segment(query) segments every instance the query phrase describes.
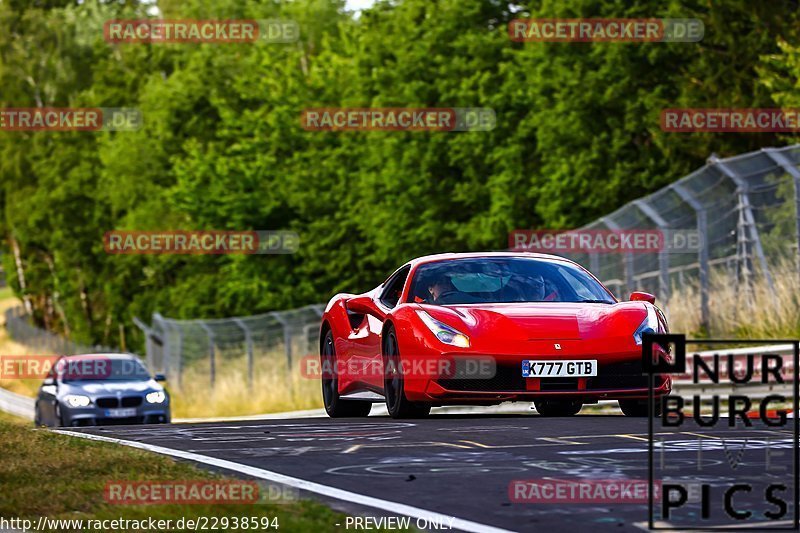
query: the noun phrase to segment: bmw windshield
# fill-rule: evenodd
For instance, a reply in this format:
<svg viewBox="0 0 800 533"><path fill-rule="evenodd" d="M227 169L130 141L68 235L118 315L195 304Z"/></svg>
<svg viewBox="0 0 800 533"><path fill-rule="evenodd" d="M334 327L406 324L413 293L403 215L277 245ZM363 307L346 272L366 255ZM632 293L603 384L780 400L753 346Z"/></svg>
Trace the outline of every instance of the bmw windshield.
<svg viewBox="0 0 800 533"><path fill-rule="evenodd" d="M582 269L568 262L552 261L518 257L486 257L482 258L468 258L427 263L419 266L414 276L409 297L410 302L444 305L544 302L606 303L611 304L616 302L605 288Z"/></svg>
<svg viewBox="0 0 800 533"><path fill-rule="evenodd" d="M58 364L58 371L63 382L102 381L146 381L152 378L142 362L132 358L106 357L82 357L80 358L62 359Z"/></svg>

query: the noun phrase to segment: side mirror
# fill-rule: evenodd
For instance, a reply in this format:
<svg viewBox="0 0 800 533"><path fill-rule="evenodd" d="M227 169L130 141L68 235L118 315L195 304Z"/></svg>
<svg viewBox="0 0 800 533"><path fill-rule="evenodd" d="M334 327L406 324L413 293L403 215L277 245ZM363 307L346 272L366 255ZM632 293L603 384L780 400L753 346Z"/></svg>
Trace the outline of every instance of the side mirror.
<svg viewBox="0 0 800 533"><path fill-rule="evenodd" d="M656 298L655 295L644 292L636 291L631 293L630 297L630 301L645 301L655 305Z"/></svg>
<svg viewBox="0 0 800 533"><path fill-rule="evenodd" d="M154 379L154 380L158 382L162 382L166 381L166 376L163 374L155 374Z"/></svg>
<svg viewBox="0 0 800 533"><path fill-rule="evenodd" d="M368 296L360 296L350 299L346 302L346 306L349 311L360 314L366 314L374 316L381 320L385 320L385 313L381 310L379 308L372 298Z"/></svg>
<svg viewBox="0 0 800 533"><path fill-rule="evenodd" d="M49 386L55 385L55 380L51 377L46 377L43 381L42 385L46 386L50 385Z"/></svg>

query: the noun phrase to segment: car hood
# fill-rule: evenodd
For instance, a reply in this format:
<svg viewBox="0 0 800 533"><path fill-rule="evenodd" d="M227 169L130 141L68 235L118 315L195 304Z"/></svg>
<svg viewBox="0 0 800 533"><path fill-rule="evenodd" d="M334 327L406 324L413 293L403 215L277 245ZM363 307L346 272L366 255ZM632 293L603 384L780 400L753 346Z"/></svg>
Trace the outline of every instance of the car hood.
<svg viewBox="0 0 800 533"><path fill-rule="evenodd" d="M473 338L495 338L499 341L506 340L522 341L529 340L577 340L607 336L616 332L631 334L647 315L645 304L641 302L622 302L614 304L542 302L538 303L516 303L440 306L419 304L421 308L437 319L459 330Z"/></svg>
<svg viewBox="0 0 800 533"><path fill-rule="evenodd" d="M154 380L119 381L93 381L69 382L63 383L65 392L86 394L95 396L112 395L119 393L142 393L158 391L162 391L163 387Z"/></svg>

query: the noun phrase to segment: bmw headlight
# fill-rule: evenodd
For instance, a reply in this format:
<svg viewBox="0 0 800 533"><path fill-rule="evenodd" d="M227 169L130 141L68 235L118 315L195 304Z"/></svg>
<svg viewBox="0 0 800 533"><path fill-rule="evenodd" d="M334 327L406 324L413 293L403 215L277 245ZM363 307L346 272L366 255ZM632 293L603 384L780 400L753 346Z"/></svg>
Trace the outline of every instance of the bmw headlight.
<svg viewBox="0 0 800 533"><path fill-rule="evenodd" d="M643 341L643 333L659 333L661 328L658 319L657 313L655 309L652 305L647 305L647 315L643 321L635 331L633 335L636 345L642 345Z"/></svg>
<svg viewBox="0 0 800 533"><path fill-rule="evenodd" d="M470 346L470 342L467 336L453 328L432 317L426 312L422 310L417 310L416 312L423 322L440 341L447 344L459 347L466 348Z"/></svg>
<svg viewBox="0 0 800 533"><path fill-rule="evenodd" d="M86 407L90 405L91 401L89 397L82 395L77 395L72 394L64 396L64 399L70 407Z"/></svg>
<svg viewBox="0 0 800 533"><path fill-rule="evenodd" d="M157 391L146 394L146 398L147 402L153 404L159 404L164 402L166 398L165 392L161 391Z"/></svg>

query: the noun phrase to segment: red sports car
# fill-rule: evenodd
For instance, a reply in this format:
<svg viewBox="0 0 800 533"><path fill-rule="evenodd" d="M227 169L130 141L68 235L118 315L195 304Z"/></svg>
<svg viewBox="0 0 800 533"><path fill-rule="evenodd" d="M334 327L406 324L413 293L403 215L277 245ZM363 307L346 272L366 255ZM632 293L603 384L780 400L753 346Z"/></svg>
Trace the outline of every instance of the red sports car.
<svg viewBox="0 0 800 533"><path fill-rule="evenodd" d="M633 292L630 302L619 302L590 272L566 258L542 254L497 252L449 254L420 257L402 266L380 286L362 295L338 294L330 300L322 318L320 345L324 405L330 417L367 416L373 402L385 402L392 418L427 416L433 406L462 404L490 405L508 401L532 401L541 416L567 416L577 414L583 405L603 400L617 400L625 415L647 416L648 377L642 373L642 336L645 332L666 333L669 327L652 294ZM656 376L656 397L669 393L672 384L668 376Z"/></svg>

